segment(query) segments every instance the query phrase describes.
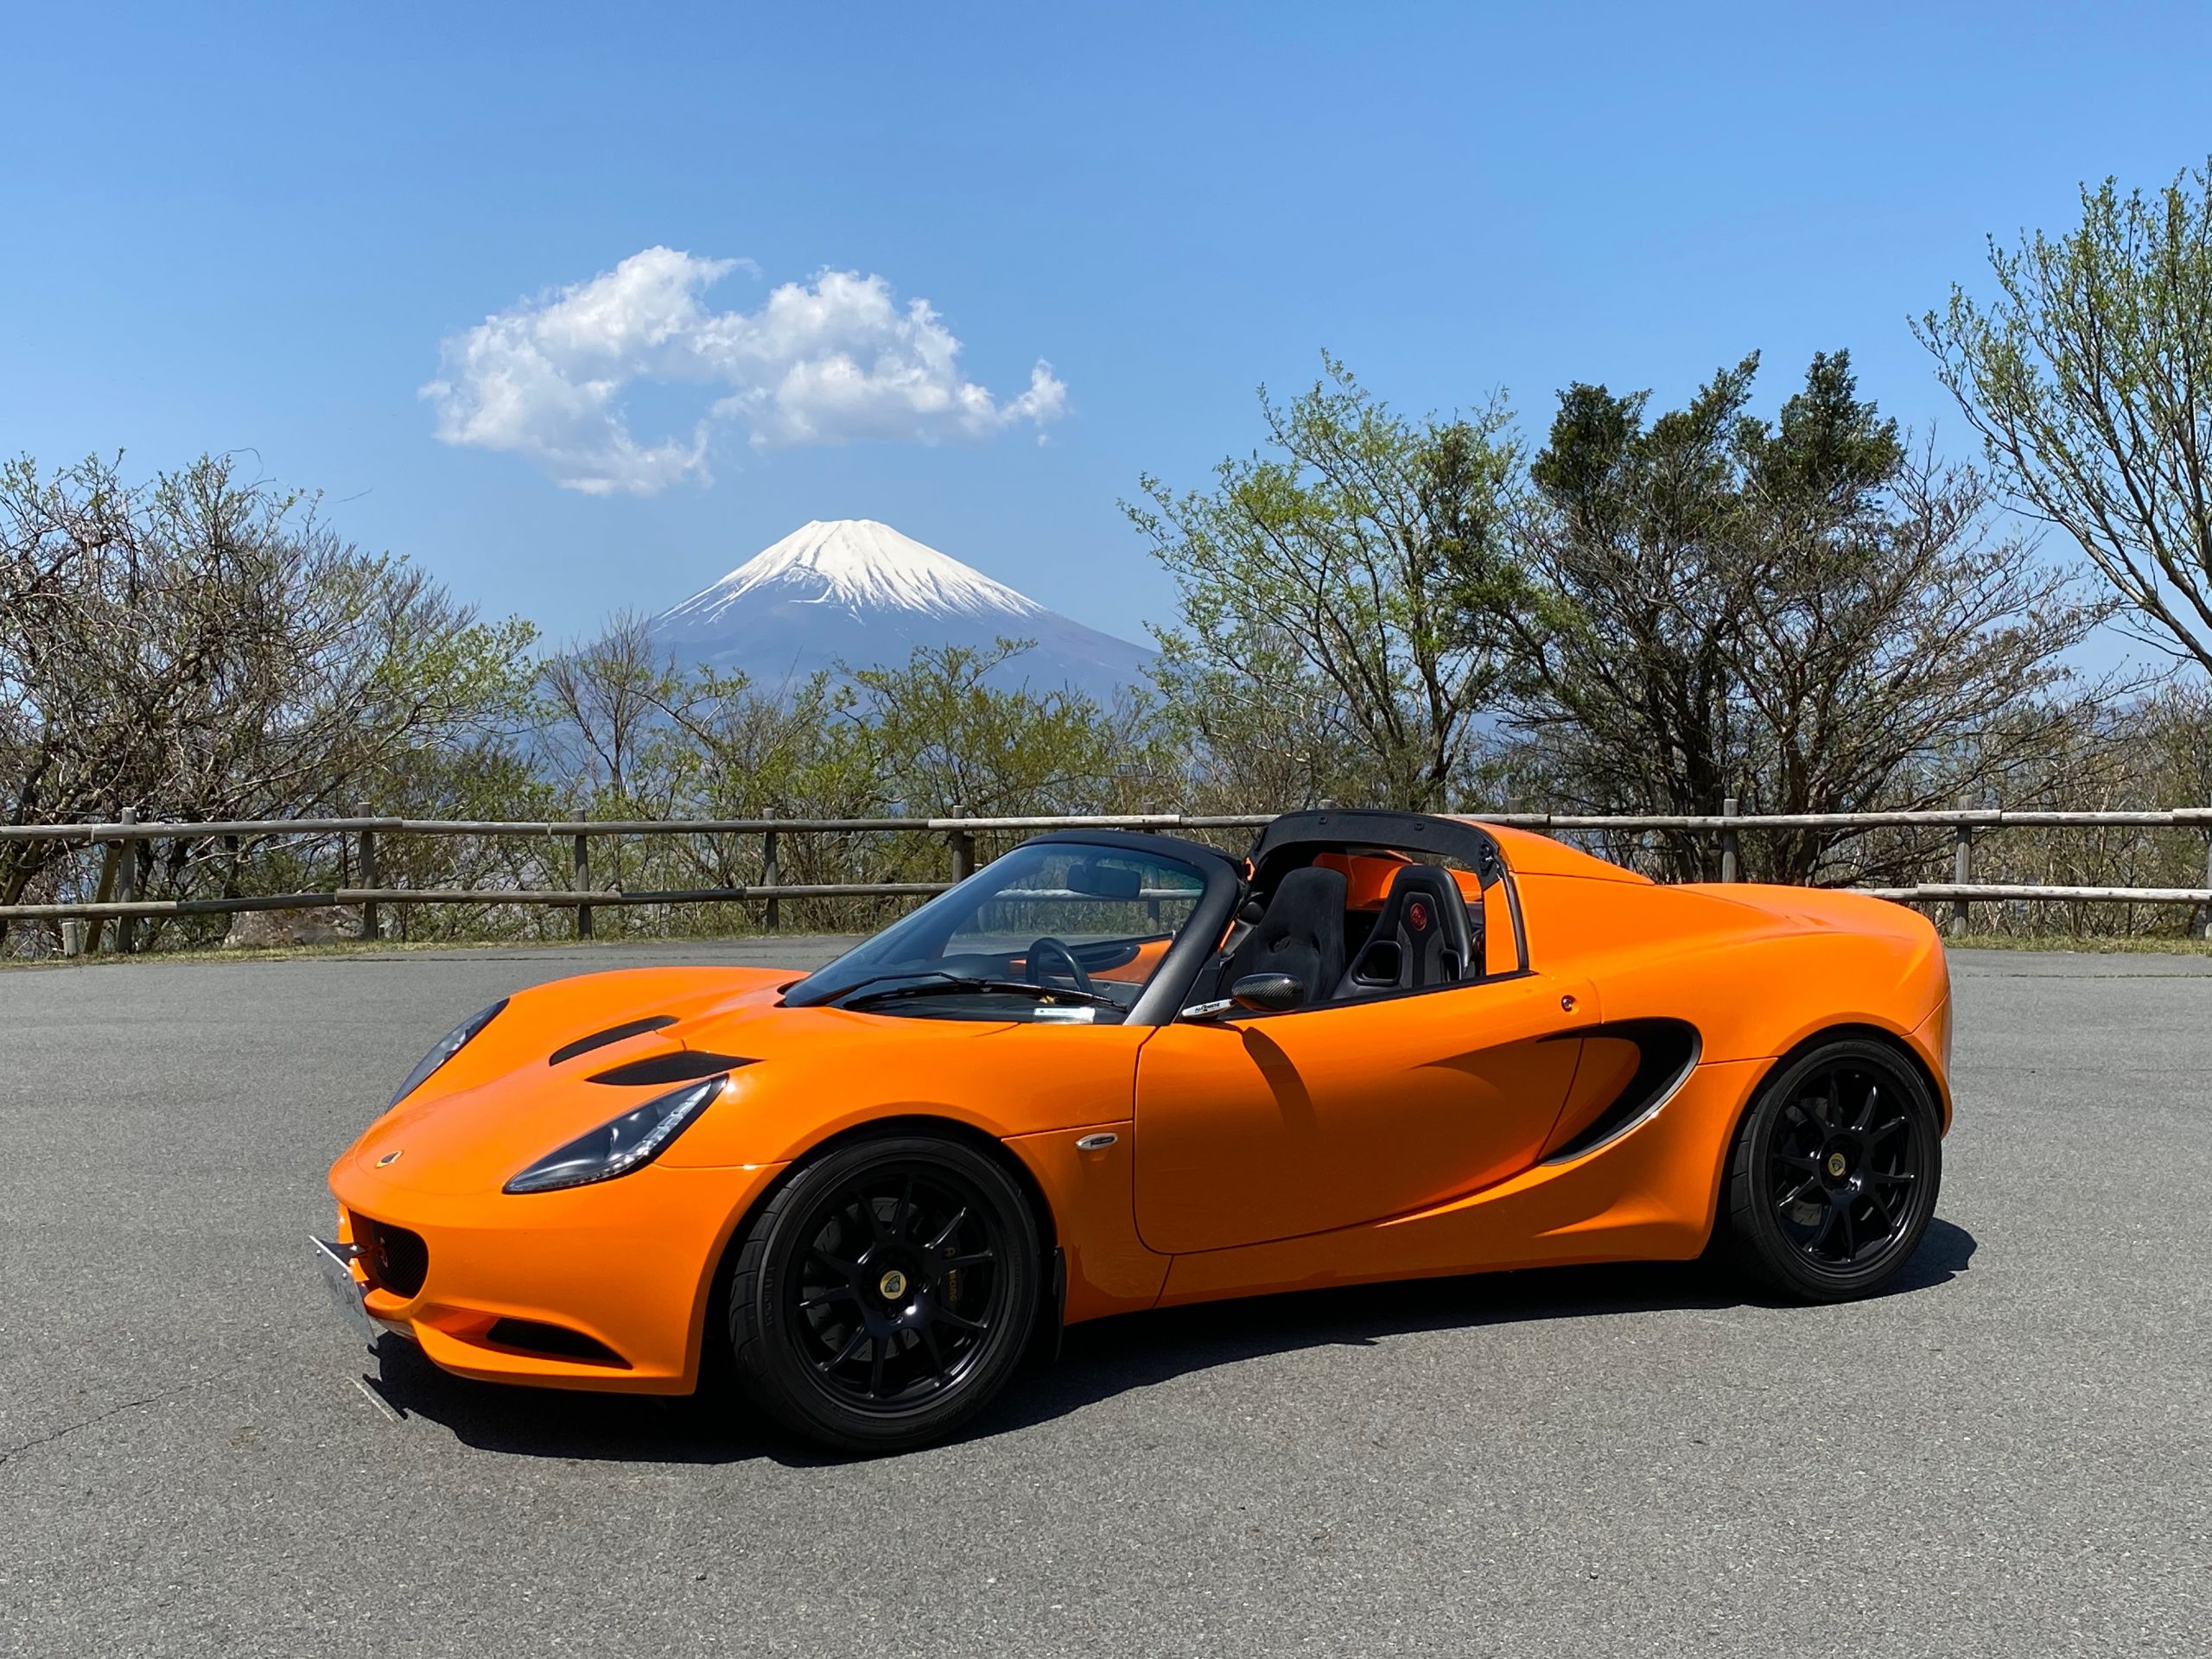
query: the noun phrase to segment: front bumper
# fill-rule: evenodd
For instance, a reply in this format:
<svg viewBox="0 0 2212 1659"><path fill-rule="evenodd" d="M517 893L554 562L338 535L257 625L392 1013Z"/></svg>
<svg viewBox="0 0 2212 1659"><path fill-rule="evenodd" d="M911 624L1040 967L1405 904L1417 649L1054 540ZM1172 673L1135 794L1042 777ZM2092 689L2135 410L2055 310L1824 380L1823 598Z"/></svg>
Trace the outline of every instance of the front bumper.
<svg viewBox="0 0 2212 1659"><path fill-rule="evenodd" d="M359 1219L420 1236L428 1267L409 1294L370 1282L360 1285L361 1313L375 1325L408 1335L441 1368L472 1378L563 1388L665 1394L688 1392L696 1382L705 1307L729 1232L782 1166L702 1169L649 1166L615 1180L543 1194L437 1193L406 1187L351 1160L342 1160L330 1179L340 1209L339 1261L351 1281L370 1276L349 1257Z"/></svg>

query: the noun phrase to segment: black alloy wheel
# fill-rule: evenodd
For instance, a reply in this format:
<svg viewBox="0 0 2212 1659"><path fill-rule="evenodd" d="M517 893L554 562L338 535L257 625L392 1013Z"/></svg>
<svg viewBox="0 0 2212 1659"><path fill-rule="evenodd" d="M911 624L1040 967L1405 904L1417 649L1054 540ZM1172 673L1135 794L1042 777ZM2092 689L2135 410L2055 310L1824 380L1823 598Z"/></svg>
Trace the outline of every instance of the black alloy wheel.
<svg viewBox="0 0 2212 1659"><path fill-rule="evenodd" d="M1026 1350L1039 1312L1041 1263L1038 1230L1023 1195L1005 1170L986 1154L950 1140L906 1135L850 1144L802 1168L765 1206L747 1235L731 1282L731 1336L740 1382L757 1404L792 1430L842 1450L893 1451L938 1438L979 1409L1003 1386Z"/></svg>
<svg viewBox="0 0 2212 1659"><path fill-rule="evenodd" d="M1832 1301L1866 1296L1889 1281L1916 1249L1934 1212L1942 1173L1940 1127L1934 1100L1918 1069L1887 1043L1850 1038L1824 1045L1789 1063L1767 1084L1746 1116L1732 1150L1726 1203L1738 1257L1758 1278L1805 1300Z"/></svg>

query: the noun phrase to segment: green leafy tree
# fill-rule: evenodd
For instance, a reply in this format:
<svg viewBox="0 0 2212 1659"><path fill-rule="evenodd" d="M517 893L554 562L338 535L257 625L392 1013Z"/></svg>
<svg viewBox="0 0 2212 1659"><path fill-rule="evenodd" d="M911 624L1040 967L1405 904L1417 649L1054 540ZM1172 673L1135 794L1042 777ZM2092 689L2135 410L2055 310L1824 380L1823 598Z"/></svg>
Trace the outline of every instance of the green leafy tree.
<svg viewBox="0 0 2212 1659"><path fill-rule="evenodd" d="M1732 796L1749 812L1806 814L1947 804L1960 789L1986 786L2046 737L2056 714L2037 699L2065 677L2060 658L2096 621L2096 610L2076 602L2069 574L2043 563L2031 540L1993 529L1981 479L1912 455L1894 423L1859 397L1846 353L1818 356L1773 424L1748 413L1756 356L1718 374L1686 407L1646 420L1646 397L1579 384L1562 393L1548 442L1530 469L1537 493L1522 531L1534 601L1477 619L1478 635L1509 632L1521 690L1511 723L1533 741L1535 768L1557 806L1599 813L1714 813ZM1745 843L1754 869L1788 881L1868 873L1830 862L1837 830L1774 831ZM1710 843L1684 837L1669 848L1675 874L1705 874Z"/></svg>
<svg viewBox="0 0 2212 1659"><path fill-rule="evenodd" d="M2113 181L2082 192L2082 222L2056 239L2039 232L2010 249L1989 245L1997 295L1985 304L1955 287L1943 313L1929 312L1915 331L1936 359L1940 376L1982 440L1993 473L2017 507L2063 529L2110 582L2136 632L2155 645L2212 670L2212 167L2182 175L2159 193L2121 194Z"/></svg>
<svg viewBox="0 0 2212 1659"><path fill-rule="evenodd" d="M1109 707L1078 691L998 685L998 671L1031 648L1028 642L1002 639L989 649L919 648L903 664L850 668L776 686L760 686L742 674L678 673L634 643L610 639L600 651L576 653L576 674L645 690L635 731L619 746L607 730L613 698L605 689L563 698L563 740L550 751L610 775L617 747L628 756L629 798L645 790L672 803L671 815L812 820L896 816L1018 816L1150 810L1175 782L1175 767L1157 722L1140 700ZM940 880L947 871L944 840L925 831L893 836L797 829L779 835L777 877L781 883ZM732 887L761 880L765 851L760 836L658 839L627 851L632 884L659 887ZM788 900L782 913L807 925L846 927L880 921L897 901ZM600 734L579 745L587 721Z"/></svg>
<svg viewBox="0 0 2212 1659"><path fill-rule="evenodd" d="M765 688L741 673L701 672L691 678L670 711L690 742L690 797L705 817L814 819L876 817L884 811L872 753L850 717L852 690L826 672ZM780 836L777 877L779 882L810 884L864 880L930 879L939 872L912 868L916 849L885 848L881 838L816 833ZM688 861L681 885L733 885L766 878L766 845L756 836L676 842L671 850ZM882 918L881 906L842 906L815 902L797 912L817 926L848 927Z"/></svg>
<svg viewBox="0 0 2212 1659"><path fill-rule="evenodd" d="M715 816L811 817L868 817L883 811L873 756L850 717L855 696L850 687L824 671L783 685L763 688L741 673L705 673L695 678L678 715L682 726L697 740L705 766L697 791L702 804Z"/></svg>
<svg viewBox="0 0 2212 1659"><path fill-rule="evenodd" d="M1135 810L1167 775L1171 766L1141 701L1109 708L1080 690L1004 687L990 682L995 671L1032 648L1032 642L1001 638L988 650L954 646L918 648L905 665L850 671L856 695L849 713L863 734L883 799L917 815L1024 816Z"/></svg>
<svg viewBox="0 0 2212 1659"><path fill-rule="evenodd" d="M1325 358L1326 377L1285 406L1260 393L1269 452L1222 461L1211 492L1176 493L1150 474L1141 480L1144 499L1124 507L1179 588L1181 626L1154 631L1161 653L1155 677L1173 717L1199 747L1201 775L1245 779L1258 807L1296 805L1321 796L1414 808L1443 807L1464 789L1479 747L1482 719L1503 682L1495 636L1464 626L1465 617L1509 608L1518 580L1505 538L1521 458L1500 403L1470 416L1408 420L1374 398L1338 360ZM1455 613L1454 600L1478 594L1484 605Z"/></svg>

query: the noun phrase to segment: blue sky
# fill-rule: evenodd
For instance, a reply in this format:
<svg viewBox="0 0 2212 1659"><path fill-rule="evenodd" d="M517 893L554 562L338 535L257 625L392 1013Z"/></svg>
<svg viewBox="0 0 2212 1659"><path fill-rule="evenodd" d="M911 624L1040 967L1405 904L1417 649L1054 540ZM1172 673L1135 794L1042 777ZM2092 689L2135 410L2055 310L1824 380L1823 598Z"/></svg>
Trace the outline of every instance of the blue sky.
<svg viewBox="0 0 2212 1659"><path fill-rule="evenodd" d="M810 518L880 518L1085 621L1130 637L1173 612L1172 592L1117 510L1146 469L1188 484L1258 435L1253 388L1310 382L1326 346L1387 398L1414 410L1473 403L1500 387L1539 431L1558 386L1585 378L1677 399L1719 364L1761 349L1770 406L1817 349L1848 346L1867 392L1955 449L1966 441L1905 321L1982 272L1985 233L2064 223L2083 178L2158 184L2212 151L2212 9L2199 7L1107 7L585 8L48 6L10 23L8 255L0 266L0 446L52 461L121 448L141 471L220 448L253 449L268 475L326 491L328 513L359 542L415 556L472 601L571 638L621 605L660 609ZM553 314L539 303L655 247L686 254L652 292L683 315L620 359L620 385L577 416L579 368L544 387L512 372L616 291L602 284ZM914 382L792 393L812 348L770 315L779 302L826 340L883 341ZM565 404L515 410L470 378L489 361L495 385ZM654 467L598 454L616 421ZM881 278L875 288L817 288L821 271Z"/></svg>

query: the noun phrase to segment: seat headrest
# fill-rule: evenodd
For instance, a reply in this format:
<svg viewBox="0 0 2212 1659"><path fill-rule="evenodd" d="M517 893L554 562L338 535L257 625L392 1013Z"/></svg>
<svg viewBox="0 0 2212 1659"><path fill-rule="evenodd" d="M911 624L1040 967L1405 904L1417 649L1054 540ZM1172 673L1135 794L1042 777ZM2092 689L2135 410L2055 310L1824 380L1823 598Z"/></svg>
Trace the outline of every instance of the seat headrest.
<svg viewBox="0 0 2212 1659"><path fill-rule="evenodd" d="M1446 870L1434 865L1410 864L1396 872L1368 938L1337 989L1338 1000L1457 982L1482 971L1475 954L1466 901L1455 878Z"/></svg>
<svg viewBox="0 0 2212 1659"><path fill-rule="evenodd" d="M1416 939L1423 938L1437 929L1442 929L1447 939L1455 939L1464 926L1465 899L1457 883L1448 872L1436 866L1416 864L1405 867L1395 874L1386 900L1386 907L1395 900L1400 925Z"/></svg>
<svg viewBox="0 0 2212 1659"><path fill-rule="evenodd" d="M1263 913L1236 946L1222 969L1219 982L1225 987L1248 973L1287 972L1306 983L1308 1005L1326 999L1344 969L1344 923L1348 887L1343 873L1319 867L1306 867L1287 873L1267 899Z"/></svg>
<svg viewBox="0 0 2212 1659"><path fill-rule="evenodd" d="M1342 872L1319 867L1306 867L1287 873L1269 899L1257 928L1273 944L1279 944L1291 932L1309 931L1315 918L1332 918L1339 928L1348 894L1348 884Z"/></svg>

